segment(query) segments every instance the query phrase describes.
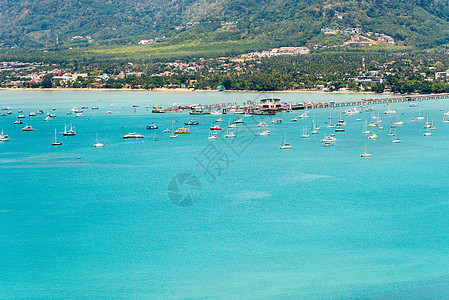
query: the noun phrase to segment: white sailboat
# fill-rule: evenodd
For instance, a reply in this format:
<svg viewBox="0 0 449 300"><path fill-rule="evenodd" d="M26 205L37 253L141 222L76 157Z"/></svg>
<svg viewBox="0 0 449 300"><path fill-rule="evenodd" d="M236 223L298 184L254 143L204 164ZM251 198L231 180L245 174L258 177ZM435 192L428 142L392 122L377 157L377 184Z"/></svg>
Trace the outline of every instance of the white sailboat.
<svg viewBox="0 0 449 300"><path fill-rule="evenodd" d="M301 137L304 138L309 138L310 136L308 133L307 126L306 124L304 128L303 126L303 131Z"/></svg>
<svg viewBox="0 0 449 300"><path fill-rule="evenodd" d="M291 144L287 143L286 140L286 132L285 132L282 144L281 145L279 148L282 149L290 149L292 148Z"/></svg>
<svg viewBox="0 0 449 300"><path fill-rule="evenodd" d="M174 133L174 129L173 125L174 121L172 118L172 131L171 129L172 134L168 137L173 138L177 138L178 136L178 135Z"/></svg>
<svg viewBox="0 0 449 300"><path fill-rule="evenodd" d="M57 146L62 145L62 142L58 142L57 139L57 133L55 128L55 131L54 136L52 140L52 144L53 146Z"/></svg>
<svg viewBox="0 0 449 300"><path fill-rule="evenodd" d="M367 125L367 121L365 121L365 122L362 133L365 134L370 134L371 132L371 130L368 130Z"/></svg>
<svg viewBox="0 0 449 300"><path fill-rule="evenodd" d="M92 146L95 147L104 147L104 144L100 143L99 144L98 136L98 132L96 135L96 143Z"/></svg>
<svg viewBox="0 0 449 300"><path fill-rule="evenodd" d="M362 154L360 154L360 157L370 157L373 155L367 152L367 144L365 144L365 152Z"/></svg>
<svg viewBox="0 0 449 300"><path fill-rule="evenodd" d="M327 128L335 128L335 125L332 125L332 118L330 114L329 121L329 126L328 124Z"/></svg>

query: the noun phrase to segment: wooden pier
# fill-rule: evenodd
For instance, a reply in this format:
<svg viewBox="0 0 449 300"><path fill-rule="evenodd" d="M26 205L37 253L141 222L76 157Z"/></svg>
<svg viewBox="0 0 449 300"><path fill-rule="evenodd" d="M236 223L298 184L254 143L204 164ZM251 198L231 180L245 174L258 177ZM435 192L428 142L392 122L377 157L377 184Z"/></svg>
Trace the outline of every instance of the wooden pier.
<svg viewBox="0 0 449 300"><path fill-rule="evenodd" d="M427 95L405 96L401 97L381 98L367 98L357 101L340 102L324 103L317 103L313 104L299 105L295 107L292 107L292 109L303 109L326 108L340 107L353 106L367 105L380 104L384 104L402 102L410 102L432 100L449 99L449 93L443 94L431 94Z"/></svg>

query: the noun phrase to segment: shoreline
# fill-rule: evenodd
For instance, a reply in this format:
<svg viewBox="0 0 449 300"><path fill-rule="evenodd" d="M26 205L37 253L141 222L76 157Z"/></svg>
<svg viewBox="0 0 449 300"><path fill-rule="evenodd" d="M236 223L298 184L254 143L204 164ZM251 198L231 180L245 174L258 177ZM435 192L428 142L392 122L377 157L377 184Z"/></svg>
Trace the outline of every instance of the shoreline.
<svg viewBox="0 0 449 300"><path fill-rule="evenodd" d="M305 89L299 90L268 91L244 90L228 90L224 91L210 90L201 90L182 88L172 89L156 88L151 90L143 89L117 89L101 88L99 89L83 88L21 88L0 88L0 91L15 91L13 90L22 91L132 91L141 92L164 93L205 93L209 92L232 93L309 93L332 94L377 94L373 92L362 91L364 92L348 91L332 91L332 92L316 90L309 90ZM396 95L393 93L383 93L378 95Z"/></svg>

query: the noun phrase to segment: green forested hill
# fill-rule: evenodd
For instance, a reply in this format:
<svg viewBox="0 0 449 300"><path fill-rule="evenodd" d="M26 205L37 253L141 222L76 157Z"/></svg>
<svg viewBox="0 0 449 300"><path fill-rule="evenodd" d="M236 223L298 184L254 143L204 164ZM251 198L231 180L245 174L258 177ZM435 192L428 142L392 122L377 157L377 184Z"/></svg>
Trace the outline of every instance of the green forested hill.
<svg viewBox="0 0 449 300"><path fill-rule="evenodd" d="M187 43L207 44L212 43L237 43L255 45L256 49L274 46L302 46L317 43L338 44L342 42L340 35L330 38L321 33L321 28L334 28L359 27L365 32L369 31L386 34L395 38L398 44L429 48L449 43L449 0L350 0L194 0L67 0L63 1L49 0L0 0L0 48L34 48L74 46L78 47L117 44L136 44L141 39L150 39L159 36L166 36L160 43L168 45L177 45Z"/></svg>

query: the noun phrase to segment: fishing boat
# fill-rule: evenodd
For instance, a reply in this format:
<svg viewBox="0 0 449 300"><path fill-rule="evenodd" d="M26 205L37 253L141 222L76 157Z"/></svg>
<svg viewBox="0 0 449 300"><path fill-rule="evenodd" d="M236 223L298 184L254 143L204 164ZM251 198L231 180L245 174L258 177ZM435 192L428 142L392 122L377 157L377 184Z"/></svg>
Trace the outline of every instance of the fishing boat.
<svg viewBox="0 0 449 300"><path fill-rule="evenodd" d="M181 127L179 128L173 132L176 134L185 134L190 133L190 129L189 128Z"/></svg>
<svg viewBox="0 0 449 300"><path fill-rule="evenodd" d="M127 139L140 139L145 137L141 134L140 134L133 132L134 133L129 133L123 136L122 137L122 138Z"/></svg>
<svg viewBox="0 0 449 300"><path fill-rule="evenodd" d="M35 130L32 126L28 125L27 125L21 129L23 130L21 131L34 131Z"/></svg>
<svg viewBox="0 0 449 300"><path fill-rule="evenodd" d="M183 123L186 125L199 125L199 122L198 121L190 120L190 121Z"/></svg>
<svg viewBox="0 0 449 300"><path fill-rule="evenodd" d="M158 129L158 126L157 125L153 123L153 124L146 126L146 129L149 130L153 130Z"/></svg>
<svg viewBox="0 0 449 300"><path fill-rule="evenodd" d="M68 126L68 125L65 124L65 127L64 132L61 133L65 136L72 136L76 135L77 131L74 130L72 125L70 126L70 130L67 130Z"/></svg>
<svg viewBox="0 0 449 300"><path fill-rule="evenodd" d="M55 132L52 140L52 144L53 146L57 146L62 145L62 142L58 142L57 139L57 133L55 128Z"/></svg>
<svg viewBox="0 0 449 300"><path fill-rule="evenodd" d="M365 152L362 154L360 154L360 157L370 157L373 155L367 152L367 145L365 145Z"/></svg>
<svg viewBox="0 0 449 300"><path fill-rule="evenodd" d="M10 137L9 136L4 134L3 129L0 135L0 141L9 141Z"/></svg>
<svg viewBox="0 0 449 300"><path fill-rule="evenodd" d="M290 149L292 148L291 144L287 143L286 138L286 131L284 135L283 141L279 148L282 149Z"/></svg>

